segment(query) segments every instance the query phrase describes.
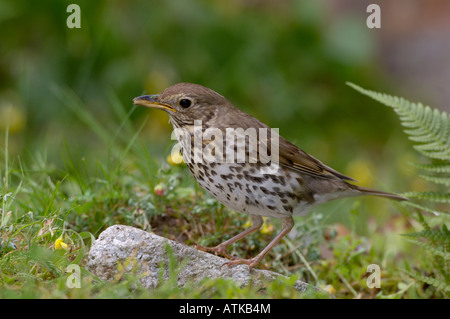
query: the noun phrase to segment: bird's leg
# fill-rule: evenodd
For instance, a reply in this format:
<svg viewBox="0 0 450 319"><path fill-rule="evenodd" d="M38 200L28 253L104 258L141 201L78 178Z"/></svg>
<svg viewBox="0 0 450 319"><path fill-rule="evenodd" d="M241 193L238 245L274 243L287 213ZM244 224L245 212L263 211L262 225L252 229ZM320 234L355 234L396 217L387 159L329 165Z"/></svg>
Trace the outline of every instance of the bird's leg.
<svg viewBox="0 0 450 319"><path fill-rule="evenodd" d="M286 235L290 232L294 225L294 222L291 216L282 219L282 229L280 233L268 244L266 248L253 258L249 259L241 259L241 258L230 261L224 264L223 266L230 266L240 264L245 264L249 265L249 270L258 265L259 263L270 250Z"/></svg>
<svg viewBox="0 0 450 319"><path fill-rule="evenodd" d="M235 236L220 244L214 247L206 247L199 245L195 245L195 248L207 252L212 252L217 255L221 255L226 257L230 259L235 258L226 252L227 247L231 245L249 234L254 232L261 228L263 224L263 218L258 215L251 215L251 227Z"/></svg>

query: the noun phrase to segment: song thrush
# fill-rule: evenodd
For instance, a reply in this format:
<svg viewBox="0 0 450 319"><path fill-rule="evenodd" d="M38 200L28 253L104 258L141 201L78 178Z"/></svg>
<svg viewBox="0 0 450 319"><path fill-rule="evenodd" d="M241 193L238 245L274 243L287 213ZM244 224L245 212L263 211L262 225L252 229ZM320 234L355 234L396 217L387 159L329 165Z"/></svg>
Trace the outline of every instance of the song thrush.
<svg viewBox="0 0 450 319"><path fill-rule="evenodd" d="M179 83L168 88L158 95L148 95L137 97L132 101L137 105L161 109L167 112L174 129L178 130L177 136L184 159L192 174L202 187L227 207L236 211L251 215L252 226L248 229L215 247L197 247L202 250L212 252L232 258L226 251L227 247L245 236L258 230L263 224L262 216L282 218L282 230L258 255L250 259L235 258L224 265L248 264L250 269L257 265L261 260L294 226L293 215L304 215L315 205L341 198L363 195L373 195L399 200L406 200L406 198L393 194L361 187L348 183L354 180L325 165L296 146L284 139L262 122L238 109L224 97L212 90L200 85L188 83ZM223 154L237 153L244 149L245 158L239 160L237 156L225 159ZM223 138L229 130L234 132L232 138ZM249 133L257 131L256 140ZM202 157L202 151L210 156ZM264 147L268 152L263 152Z"/></svg>

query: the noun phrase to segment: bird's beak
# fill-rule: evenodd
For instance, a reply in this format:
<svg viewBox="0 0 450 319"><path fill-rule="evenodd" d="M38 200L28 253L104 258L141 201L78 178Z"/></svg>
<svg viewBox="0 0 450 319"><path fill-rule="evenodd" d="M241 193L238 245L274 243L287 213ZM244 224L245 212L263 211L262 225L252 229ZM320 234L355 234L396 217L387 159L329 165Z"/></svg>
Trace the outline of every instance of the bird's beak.
<svg viewBox="0 0 450 319"><path fill-rule="evenodd" d="M164 103L159 102L157 101L158 95L143 95L145 96L140 96L133 99L133 103L136 105L147 107L155 108L164 110L168 110L174 112L178 112L171 105Z"/></svg>

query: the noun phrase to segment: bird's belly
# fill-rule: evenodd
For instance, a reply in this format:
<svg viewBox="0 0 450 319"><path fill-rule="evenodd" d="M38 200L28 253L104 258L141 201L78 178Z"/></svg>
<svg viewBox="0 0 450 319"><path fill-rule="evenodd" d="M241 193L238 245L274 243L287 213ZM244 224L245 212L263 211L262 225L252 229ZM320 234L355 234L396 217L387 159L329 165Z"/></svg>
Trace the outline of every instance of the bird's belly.
<svg viewBox="0 0 450 319"><path fill-rule="evenodd" d="M303 190L301 183L295 176L288 173L280 168L275 172L267 174L260 170L262 168L257 164L240 164L220 163L198 164L190 163L188 165L192 174L203 188L218 200L230 209L240 212L256 215L275 217L279 218L294 215L302 215L308 212L315 198Z"/></svg>

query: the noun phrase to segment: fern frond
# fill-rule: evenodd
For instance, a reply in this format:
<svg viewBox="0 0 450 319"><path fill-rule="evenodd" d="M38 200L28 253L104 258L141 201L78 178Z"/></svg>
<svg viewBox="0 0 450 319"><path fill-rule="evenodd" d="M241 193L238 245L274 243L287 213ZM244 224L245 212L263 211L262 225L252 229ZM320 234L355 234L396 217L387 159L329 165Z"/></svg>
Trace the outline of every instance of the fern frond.
<svg viewBox="0 0 450 319"><path fill-rule="evenodd" d="M410 162L410 164L421 170L428 171L434 173L450 173L450 164L422 164Z"/></svg>
<svg viewBox="0 0 450 319"><path fill-rule="evenodd" d="M410 206L418 209L424 211L431 213L435 215L438 215L446 217L450 219L450 212L446 211L439 210L430 208L425 206L420 205L410 201L406 201L402 202L402 205ZM401 194L402 196L404 195L402 194Z"/></svg>
<svg viewBox="0 0 450 319"><path fill-rule="evenodd" d="M420 211L417 212L419 222L421 223L424 229L428 230L432 229L431 228L429 224L425 219Z"/></svg>
<svg viewBox="0 0 450 319"><path fill-rule="evenodd" d="M428 181L433 182L437 184L442 184L446 186L450 186L450 177L448 176L436 176L422 175L418 175L422 178Z"/></svg>
<svg viewBox="0 0 450 319"><path fill-rule="evenodd" d="M450 193L429 192L406 192L408 193L403 193L402 196L409 198L416 198L420 200L427 200L435 202L446 203L450 203Z"/></svg>
<svg viewBox="0 0 450 319"><path fill-rule="evenodd" d="M450 116L445 112L441 112L436 109L432 110L429 106L425 106L421 103L413 103L401 98L364 89L352 83L346 83L350 86L361 93L370 97L388 106L392 107L399 116L406 133L410 139L421 144L413 146L417 151L430 158L448 161L450 158Z"/></svg>
<svg viewBox="0 0 450 319"><path fill-rule="evenodd" d="M446 245L444 244L450 245L450 235L445 229L441 230L437 229L426 229L419 232L405 234L402 236L415 237L423 237L434 242L439 242L439 244Z"/></svg>
<svg viewBox="0 0 450 319"><path fill-rule="evenodd" d="M443 247L435 247L434 245L414 239L407 238L406 240L410 242L420 246L424 248L431 253L437 256L443 257L445 259L450 259L450 252L445 250Z"/></svg>
<svg viewBox="0 0 450 319"><path fill-rule="evenodd" d="M448 292L450 292L450 286L446 284L443 280L441 280L428 276L424 276L416 272L410 271L404 269L400 269L404 272L411 277L418 280L426 283L438 289Z"/></svg>
<svg viewBox="0 0 450 319"><path fill-rule="evenodd" d="M401 98L364 89L352 83L347 83L352 88L392 108L398 115L404 127L404 131L415 144L413 148L426 157L435 161L430 164L412 164L422 170L420 177L434 183L450 186L450 116L445 112L425 106L421 103L413 103ZM434 275L425 275L409 270L404 270L409 276L450 293L450 270L450 254L449 250L450 244L450 232L444 223L441 229L432 229L420 211L418 211L418 220L424 228L422 231L403 235L409 237L408 241L422 247L434 257L432 261L435 268ZM402 195L406 197L439 203L450 203L450 194L447 189L445 193L433 192L409 192ZM404 202L403 204L447 218L450 217L449 213L425 207L412 202ZM421 241L417 238L427 239ZM439 279L442 274L443 279Z"/></svg>

